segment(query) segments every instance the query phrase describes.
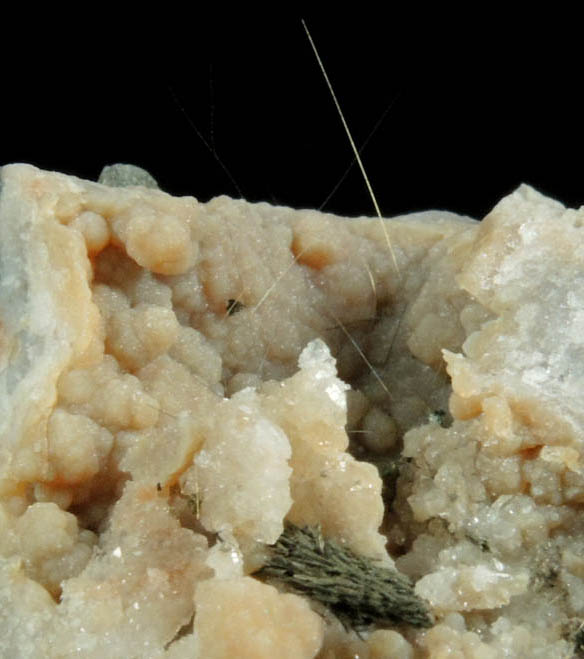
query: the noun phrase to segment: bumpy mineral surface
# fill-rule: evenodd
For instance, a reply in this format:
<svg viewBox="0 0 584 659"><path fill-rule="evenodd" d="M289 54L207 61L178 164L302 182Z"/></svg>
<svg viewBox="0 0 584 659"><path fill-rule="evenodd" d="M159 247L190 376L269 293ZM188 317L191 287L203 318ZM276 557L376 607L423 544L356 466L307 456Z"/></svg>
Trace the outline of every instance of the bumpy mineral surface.
<svg viewBox="0 0 584 659"><path fill-rule="evenodd" d="M193 198L174 198L157 189L150 177L109 169L98 184L20 164L0 169L0 656L14 658L258 658L569 657L584 641L584 459L584 211L568 210L525 185L499 203L481 223L445 212L418 213L387 220L349 219L219 197L203 205ZM305 596L255 576L287 524L318 527L323 537L408 576L433 615L430 629L381 622L358 633Z"/></svg>

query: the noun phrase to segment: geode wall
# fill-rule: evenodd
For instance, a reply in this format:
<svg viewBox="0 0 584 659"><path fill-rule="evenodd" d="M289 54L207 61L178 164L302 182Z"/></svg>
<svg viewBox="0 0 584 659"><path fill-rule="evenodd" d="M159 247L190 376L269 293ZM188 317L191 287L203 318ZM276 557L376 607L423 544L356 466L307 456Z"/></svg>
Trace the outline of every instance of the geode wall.
<svg viewBox="0 0 584 659"><path fill-rule="evenodd" d="M22 164L1 168L0 243L0 655L9 657L166 657L335 657L351 650L365 657L438 656L446 648L478 657L562 656L573 649L584 610L584 546L580 508L583 497L584 261L583 216L524 186L500 202L481 223L444 212L419 213L388 220L342 218L219 197L206 204L161 193L148 179L85 181ZM413 578L416 593L430 604L436 623L429 631L383 623L357 635L312 601L252 578L287 522L321 527L324 536Z"/></svg>

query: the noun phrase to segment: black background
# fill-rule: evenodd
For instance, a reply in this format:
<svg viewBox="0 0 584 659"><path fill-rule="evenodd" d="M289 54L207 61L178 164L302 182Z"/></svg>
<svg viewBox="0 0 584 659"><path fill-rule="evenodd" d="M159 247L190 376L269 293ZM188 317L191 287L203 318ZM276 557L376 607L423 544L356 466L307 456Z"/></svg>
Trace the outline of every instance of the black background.
<svg viewBox="0 0 584 659"><path fill-rule="evenodd" d="M171 194L192 195L204 201L219 194L298 207L314 207L346 215L374 214L372 204L357 167L353 164L350 146L299 18L198 19L198 23L175 14L172 24L143 26L141 21L91 34L79 27L22 46L4 56L1 115L3 128L0 163L28 162L40 167L96 180L103 165L125 161L145 167ZM418 23L351 17L306 19L358 146L370 138L361 154L384 216L436 207L482 218L498 200L524 181L571 206L581 206L584 196L581 168L582 141L581 60L577 43L552 44L545 30L535 33L522 24L507 28L503 19L485 35L476 33L470 20L455 33L420 29Z"/></svg>

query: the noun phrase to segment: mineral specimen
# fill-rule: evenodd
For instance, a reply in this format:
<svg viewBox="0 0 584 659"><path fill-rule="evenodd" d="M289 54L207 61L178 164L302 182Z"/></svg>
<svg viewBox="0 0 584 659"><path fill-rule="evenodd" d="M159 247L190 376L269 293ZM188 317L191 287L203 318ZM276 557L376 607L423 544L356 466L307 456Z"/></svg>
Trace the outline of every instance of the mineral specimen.
<svg viewBox="0 0 584 659"><path fill-rule="evenodd" d="M310 657L441 657L563 657L579 645L584 609L584 465L584 211L569 210L524 185L499 203L481 223L438 210L390 219L346 218L219 197L207 203L166 195L145 172L123 165L105 171L98 184L20 164L0 169L0 656L5 657ZM266 564L285 527L319 527L323 540L415 584L411 601L427 601L435 624L429 629L404 626L391 619L356 633L362 614L341 624L315 601L251 577Z"/></svg>
<svg viewBox="0 0 584 659"><path fill-rule="evenodd" d="M433 622L425 602L415 595L409 580L395 570L377 566L373 561L357 555L333 541L325 539L319 529L307 527L303 530L289 523L275 545L267 562L256 574L273 578L325 605L347 626L366 627L374 623L388 624L395 623L404 623L419 627L431 627Z"/></svg>

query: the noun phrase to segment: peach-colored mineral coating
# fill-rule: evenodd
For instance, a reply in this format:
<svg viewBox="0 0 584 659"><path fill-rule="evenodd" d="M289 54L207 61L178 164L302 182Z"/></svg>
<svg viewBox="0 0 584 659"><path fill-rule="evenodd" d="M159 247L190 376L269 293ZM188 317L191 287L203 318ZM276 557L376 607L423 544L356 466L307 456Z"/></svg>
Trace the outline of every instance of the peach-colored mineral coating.
<svg viewBox="0 0 584 659"><path fill-rule="evenodd" d="M98 656L106 633L109 656L165 646L195 611L194 580L215 576L243 574L242 565L256 561L258 543L275 542L287 516L297 523L320 523L325 531L355 549L391 564L378 528L382 520L381 482L374 466L357 462L347 452L345 385L324 342L316 343L300 362L300 371L282 389L268 380L293 375L305 344L322 335L334 346L341 347L337 324L369 319L398 289L398 277L387 259L385 235L377 221L363 220L336 231L337 242L327 240L336 218L221 198L204 205L145 188L114 189L21 164L2 168L1 257L2 370L0 374L2 416L0 491L7 598L27 585L32 608L43 613L33 618L26 634L15 631L4 636L3 652L23 647L39 648L34 639L67 637L65 654L80 646L87 657ZM422 237L416 249L398 254L402 264L459 226L458 220L442 219L426 229L421 221L411 220L407 231L398 226L407 241L412 230ZM207 542L196 529L218 532L233 547L235 567L208 555L208 568L200 569ZM151 537L166 538L157 549L144 545L144 523ZM152 597L161 615L146 622ZM243 308L231 317L226 312L230 298ZM266 386L236 393L247 384ZM172 514L185 526L174 530ZM60 600L57 605L42 594L48 592ZM312 656L319 644L316 624Z"/></svg>
<svg viewBox="0 0 584 659"><path fill-rule="evenodd" d="M197 656L213 659L236 656L269 659L276 656L286 659L315 656L321 646L323 631L323 620L311 610L306 601L292 594L281 594L271 586L260 583L249 577L236 580L211 580L201 583L197 589L197 602L195 632Z"/></svg>
<svg viewBox="0 0 584 659"><path fill-rule="evenodd" d="M579 508L584 498L583 446L584 301L580 292L584 269L583 212L569 210L524 186L498 204L481 224L443 212L420 213L389 220L353 219L219 198L204 204L143 187L113 188L20 164L0 171L0 657L155 657L232 656L234 639L241 639L246 657L285 656L442 657L447 653L475 657L569 656L572 630L584 616L584 529ZM416 580L416 592L430 602L438 623L429 631L380 629L360 639L295 595L285 594L248 576L282 531L284 521L321 525L323 533L359 552L396 566ZM384 510L381 479L369 460L391 459L403 457L395 500Z"/></svg>

